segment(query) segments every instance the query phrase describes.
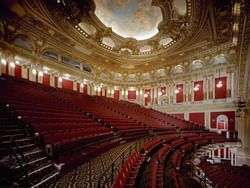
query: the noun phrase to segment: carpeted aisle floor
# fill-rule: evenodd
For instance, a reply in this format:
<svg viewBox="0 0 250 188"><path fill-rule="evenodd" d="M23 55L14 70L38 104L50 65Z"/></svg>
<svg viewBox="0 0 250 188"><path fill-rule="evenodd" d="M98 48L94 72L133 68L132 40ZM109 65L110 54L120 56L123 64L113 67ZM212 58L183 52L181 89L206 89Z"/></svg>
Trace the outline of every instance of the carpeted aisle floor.
<svg viewBox="0 0 250 188"><path fill-rule="evenodd" d="M97 187L97 180L99 177L107 167L111 165L112 162L126 147L132 143L125 143L127 144L123 144L104 153L91 160L91 161L80 166L76 169L62 177L55 183L50 186L50 188L93 188Z"/></svg>

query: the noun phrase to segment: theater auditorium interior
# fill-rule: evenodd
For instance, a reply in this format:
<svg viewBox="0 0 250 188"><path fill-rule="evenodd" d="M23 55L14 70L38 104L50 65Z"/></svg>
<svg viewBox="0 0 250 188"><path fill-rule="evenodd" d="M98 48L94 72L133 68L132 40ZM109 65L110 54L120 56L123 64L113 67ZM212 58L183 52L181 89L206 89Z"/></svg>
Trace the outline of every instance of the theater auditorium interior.
<svg viewBox="0 0 250 188"><path fill-rule="evenodd" d="M1 0L0 5L0 187L97 188L207 188L250 188L250 0Z"/></svg>

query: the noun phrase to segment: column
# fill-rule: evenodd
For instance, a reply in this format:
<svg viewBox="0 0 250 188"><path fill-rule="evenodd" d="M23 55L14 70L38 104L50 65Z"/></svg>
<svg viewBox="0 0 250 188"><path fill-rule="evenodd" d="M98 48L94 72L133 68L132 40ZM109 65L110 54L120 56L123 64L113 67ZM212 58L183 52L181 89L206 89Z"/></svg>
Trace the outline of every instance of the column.
<svg viewBox="0 0 250 188"><path fill-rule="evenodd" d="M234 97L235 89L235 73L233 70L231 73L231 97L234 98L235 96Z"/></svg>
<svg viewBox="0 0 250 188"><path fill-rule="evenodd" d="M227 98L230 98L231 96L231 89L232 91L231 84L231 70L230 72L226 72L227 82L227 93L226 94Z"/></svg>
<svg viewBox="0 0 250 188"><path fill-rule="evenodd" d="M27 79L28 78L27 73L27 67L26 66L22 66L21 70L22 68L22 78Z"/></svg>
<svg viewBox="0 0 250 188"><path fill-rule="evenodd" d="M77 82L73 81L73 91L77 91Z"/></svg>
<svg viewBox="0 0 250 188"><path fill-rule="evenodd" d="M170 104L171 104L171 86L168 82L166 89L167 89L167 94L166 92L167 96L167 103Z"/></svg>
<svg viewBox="0 0 250 188"><path fill-rule="evenodd" d="M54 75L50 75L50 85L51 87L55 87L55 79Z"/></svg>
<svg viewBox="0 0 250 188"><path fill-rule="evenodd" d="M175 92L176 88L176 84L174 84L176 83L172 84L171 89L172 87L171 92L172 97L170 98L172 98L171 102L174 103L176 103L176 93Z"/></svg>
<svg viewBox="0 0 250 188"><path fill-rule="evenodd" d="M205 112L204 116L205 114L205 125L204 126L209 129L210 127L210 112Z"/></svg>
<svg viewBox="0 0 250 188"><path fill-rule="evenodd" d="M214 88L215 84L214 77L215 76L211 75L209 77L209 98L210 100L214 100L215 98L215 92Z"/></svg>

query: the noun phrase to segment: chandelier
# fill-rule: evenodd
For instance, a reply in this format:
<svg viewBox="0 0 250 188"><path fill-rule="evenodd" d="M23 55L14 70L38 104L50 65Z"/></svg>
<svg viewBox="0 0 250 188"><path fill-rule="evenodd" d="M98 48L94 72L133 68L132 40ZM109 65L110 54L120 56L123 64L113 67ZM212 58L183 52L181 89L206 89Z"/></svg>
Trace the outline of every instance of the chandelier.
<svg viewBox="0 0 250 188"><path fill-rule="evenodd" d="M219 71L219 80L217 84L216 85L217 88L219 88L223 87L223 84L221 80L220 79L220 68Z"/></svg>

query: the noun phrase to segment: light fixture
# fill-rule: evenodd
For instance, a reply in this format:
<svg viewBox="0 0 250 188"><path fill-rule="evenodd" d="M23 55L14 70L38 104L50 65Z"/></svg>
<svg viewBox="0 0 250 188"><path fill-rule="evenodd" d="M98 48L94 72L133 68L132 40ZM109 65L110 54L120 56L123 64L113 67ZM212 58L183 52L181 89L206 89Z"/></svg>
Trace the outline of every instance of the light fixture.
<svg viewBox="0 0 250 188"><path fill-rule="evenodd" d="M6 65L6 60L5 59L1 59L1 64Z"/></svg>
<svg viewBox="0 0 250 188"><path fill-rule="evenodd" d="M15 68L15 63L11 62L10 61L10 66L11 68Z"/></svg>
<svg viewBox="0 0 250 188"><path fill-rule="evenodd" d="M83 82L82 84L81 82L80 87L83 88L84 86Z"/></svg>
<svg viewBox="0 0 250 188"><path fill-rule="evenodd" d="M45 72L43 73L48 74L48 71L46 70L43 71Z"/></svg>
<svg viewBox="0 0 250 188"><path fill-rule="evenodd" d="M144 95L144 98L147 98L148 96L148 94L146 92Z"/></svg>
<svg viewBox="0 0 250 188"><path fill-rule="evenodd" d="M198 91L200 86L199 84L195 84L195 86L193 90L196 91ZM196 76L196 81L194 82L197 82L197 73Z"/></svg>
<svg viewBox="0 0 250 188"><path fill-rule="evenodd" d="M15 64L19 65L21 63L17 60L16 59Z"/></svg>
<svg viewBox="0 0 250 188"><path fill-rule="evenodd" d="M37 71L34 69L32 69L32 74L35 75L37 74Z"/></svg>
<svg viewBox="0 0 250 188"><path fill-rule="evenodd" d="M62 82L62 77L59 77L59 82Z"/></svg>
<svg viewBox="0 0 250 188"><path fill-rule="evenodd" d="M158 95L161 96L162 94L161 90L160 92L159 90Z"/></svg>
<svg viewBox="0 0 250 188"><path fill-rule="evenodd" d="M176 88L174 92L177 94L180 92L181 88L179 87L177 88Z"/></svg>
<svg viewBox="0 0 250 188"><path fill-rule="evenodd" d="M41 71L40 70L38 74L41 78L43 76L43 72Z"/></svg>
<svg viewBox="0 0 250 188"><path fill-rule="evenodd" d="M221 88L223 85L221 80L220 79L216 85L217 88Z"/></svg>
<svg viewBox="0 0 250 188"><path fill-rule="evenodd" d="M194 91L198 91L199 89L199 85L197 85L194 87Z"/></svg>
<svg viewBox="0 0 250 188"><path fill-rule="evenodd" d="M217 84L216 85L217 88L219 88L223 87L223 84L221 80L220 79L220 68L219 71L219 80Z"/></svg>

